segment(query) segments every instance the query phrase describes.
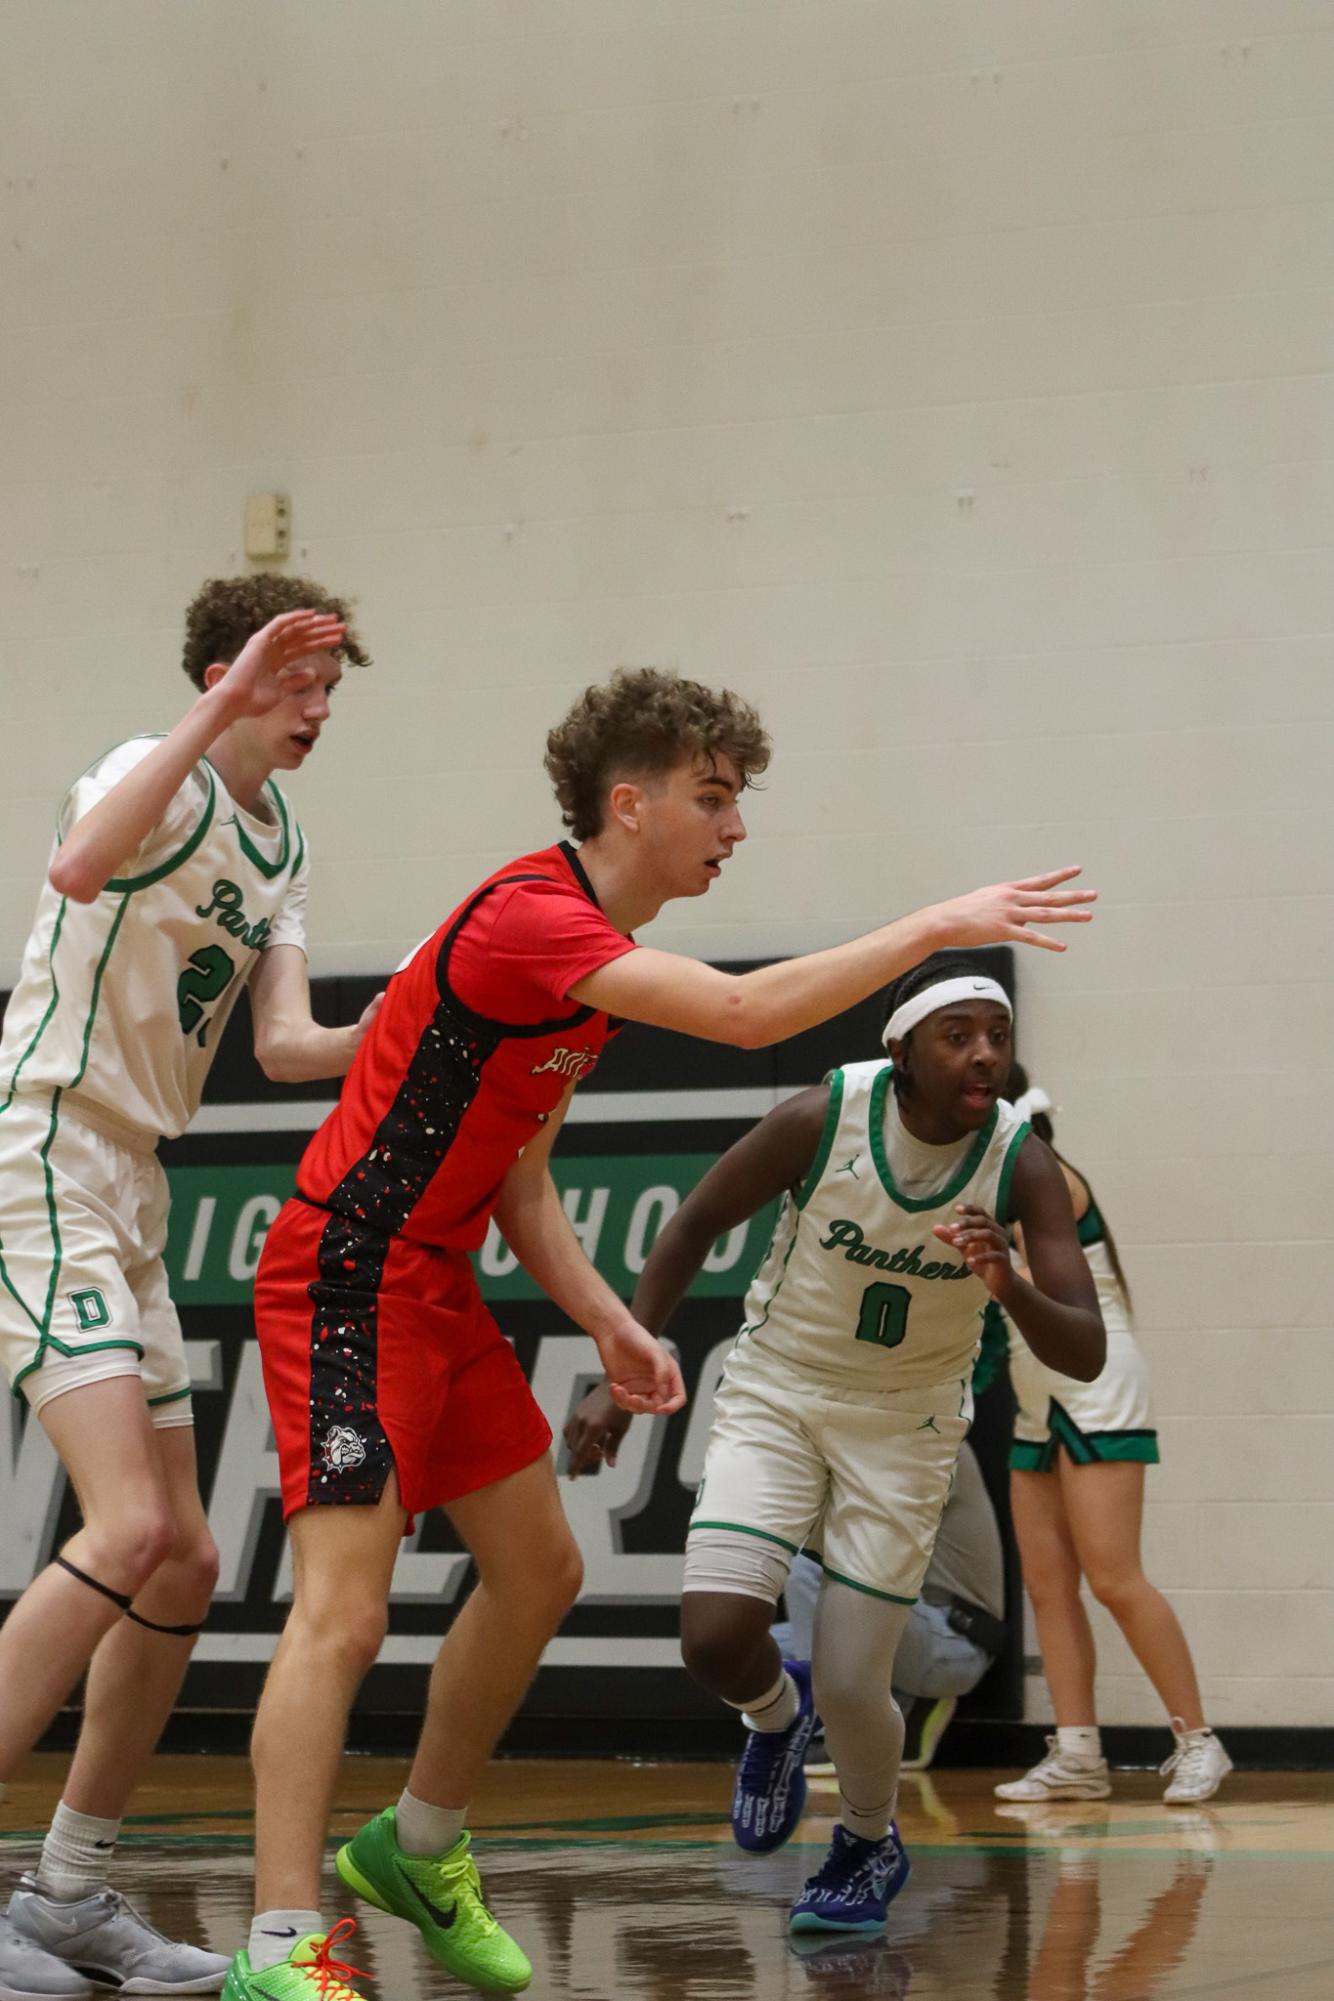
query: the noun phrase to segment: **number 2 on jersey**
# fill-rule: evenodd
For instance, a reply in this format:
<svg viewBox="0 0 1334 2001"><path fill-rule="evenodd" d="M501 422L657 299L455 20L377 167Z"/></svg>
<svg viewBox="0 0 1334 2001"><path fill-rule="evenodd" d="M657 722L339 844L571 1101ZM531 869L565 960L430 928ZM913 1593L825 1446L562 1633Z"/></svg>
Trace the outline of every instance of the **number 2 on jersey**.
<svg viewBox="0 0 1334 2001"><path fill-rule="evenodd" d="M230 983L234 970L234 961L220 946L212 944L196 950L178 980L177 994L180 1024L183 1033L190 1034L196 1031L200 1047L205 1045L208 1023L205 1019L205 1005L218 999Z"/></svg>
<svg viewBox="0 0 1334 2001"><path fill-rule="evenodd" d="M868 1286L863 1294L855 1338L890 1348L896 1347L904 1341L911 1295L906 1287L878 1281Z"/></svg>

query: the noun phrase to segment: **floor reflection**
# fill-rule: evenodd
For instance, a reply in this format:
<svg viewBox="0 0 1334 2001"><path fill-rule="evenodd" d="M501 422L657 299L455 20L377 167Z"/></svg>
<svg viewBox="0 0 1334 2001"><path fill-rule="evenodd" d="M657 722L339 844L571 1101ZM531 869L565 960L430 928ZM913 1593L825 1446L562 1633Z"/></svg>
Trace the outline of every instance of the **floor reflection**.
<svg viewBox="0 0 1334 2001"><path fill-rule="evenodd" d="M808 1819L797 1841L773 1857L746 1857L730 1845L717 1805L718 1773L586 1767L578 1781L506 1768L489 1800L478 1851L496 1910L533 1954L536 2001L862 2001L1197 2001L1218 1995L1229 2001L1330 2001L1334 1986L1329 1789L1266 1796L1259 1782L1225 1806L1174 1815L1149 1798L1077 1806L1001 1809L981 1781L954 1773L916 1787L903 1803L914 1872L883 1937L789 1937L787 1904L825 1850L828 1820ZM231 1951L249 1923L248 1813L208 1788L209 1766L195 1764L182 1794L165 1784L120 1858L118 1881L161 1928ZM371 1976L366 1992L383 2001L460 1992L431 1965L409 1927L363 1908L349 1957ZM26 1824L0 1827L0 1870L7 1876L29 1859L40 1806L34 1793ZM351 1819L384 1784L380 1773L354 1771L343 1813ZM326 1907L331 1918L350 1904L330 1871Z"/></svg>

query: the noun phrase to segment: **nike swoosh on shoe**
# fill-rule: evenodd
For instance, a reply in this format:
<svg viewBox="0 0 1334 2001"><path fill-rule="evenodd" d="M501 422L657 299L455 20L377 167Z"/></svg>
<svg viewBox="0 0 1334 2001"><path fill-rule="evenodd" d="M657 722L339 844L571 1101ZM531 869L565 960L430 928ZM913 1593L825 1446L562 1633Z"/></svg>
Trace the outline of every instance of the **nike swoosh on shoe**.
<svg viewBox="0 0 1334 2001"><path fill-rule="evenodd" d="M453 1905L447 1913L443 1912L418 1886L402 1867L398 1864L398 1872L406 1886L436 1924L443 1929L449 1929L454 1925L457 1913L457 1904Z"/></svg>

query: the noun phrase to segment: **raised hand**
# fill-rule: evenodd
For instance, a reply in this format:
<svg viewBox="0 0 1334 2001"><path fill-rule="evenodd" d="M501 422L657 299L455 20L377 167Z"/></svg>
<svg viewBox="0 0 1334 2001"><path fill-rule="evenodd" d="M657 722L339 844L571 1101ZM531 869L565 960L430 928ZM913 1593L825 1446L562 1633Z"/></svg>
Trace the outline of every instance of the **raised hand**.
<svg viewBox="0 0 1334 2001"><path fill-rule="evenodd" d="M1028 878L986 887L937 906L937 915L944 921L948 934L941 940L944 946L966 947L1000 943L1021 943L1059 952L1067 949L1066 944L1029 927L1045 924L1088 923L1093 913L1084 907L1096 901L1097 891L1085 889L1069 890L1058 887L1082 873L1076 865Z"/></svg>
<svg viewBox="0 0 1334 2001"><path fill-rule="evenodd" d="M970 1270L982 1280L994 1297L1003 1298L1014 1276L1011 1248L1006 1231L988 1212L971 1204L961 1204L956 1206L960 1222L936 1225L933 1232L936 1237L961 1253Z"/></svg>
<svg viewBox="0 0 1334 2001"><path fill-rule="evenodd" d="M337 648L345 632L345 622L330 614L301 610L279 614L253 636L215 684L229 713L236 717L265 715L285 699L313 685L318 671L308 656Z"/></svg>

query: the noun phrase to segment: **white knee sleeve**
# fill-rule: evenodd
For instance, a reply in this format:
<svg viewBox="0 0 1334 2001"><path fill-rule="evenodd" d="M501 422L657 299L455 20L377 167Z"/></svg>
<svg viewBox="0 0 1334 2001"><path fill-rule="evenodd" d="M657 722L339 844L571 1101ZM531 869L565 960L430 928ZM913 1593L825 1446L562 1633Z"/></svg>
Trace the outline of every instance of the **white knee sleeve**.
<svg viewBox="0 0 1334 2001"><path fill-rule="evenodd" d="M683 1592L710 1592L753 1597L775 1605L783 1591L792 1557L784 1547L765 1539L729 1530L699 1529L690 1531L686 1547Z"/></svg>

